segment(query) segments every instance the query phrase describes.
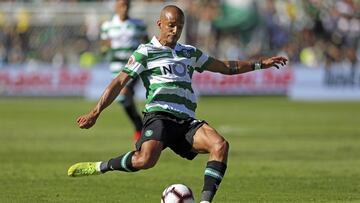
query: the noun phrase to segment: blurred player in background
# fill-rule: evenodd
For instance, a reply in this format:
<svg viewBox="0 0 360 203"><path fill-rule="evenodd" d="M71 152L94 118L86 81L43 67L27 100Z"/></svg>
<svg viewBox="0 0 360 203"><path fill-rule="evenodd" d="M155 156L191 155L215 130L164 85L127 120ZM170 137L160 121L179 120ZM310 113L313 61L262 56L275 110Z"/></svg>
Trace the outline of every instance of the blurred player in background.
<svg viewBox="0 0 360 203"><path fill-rule="evenodd" d="M142 43L148 42L146 27L143 21L129 17L130 0L116 0L115 7L116 12L112 19L103 23L101 27L101 38L102 50L103 52L107 51L110 55L110 70L114 79L122 70L125 66L129 58L133 52ZM142 123L142 119L137 110L134 100L134 87L138 81L138 77L131 80L122 90L117 99L118 103L122 105L126 113L135 127L134 139L135 143L141 135Z"/></svg>
<svg viewBox="0 0 360 203"><path fill-rule="evenodd" d="M160 157L162 150L168 147L182 157L192 161L199 153L209 154L208 161L205 168L203 190L201 203L207 203L211 202L225 174L227 163L229 144L218 132L205 121L196 119L195 112L197 105L196 98L192 86L192 76L195 71L199 72L208 71L229 75L239 74L286 64L287 59L281 56L266 58L261 61L222 61L209 56L191 45L184 45L177 42L181 35L185 20L183 11L176 6L170 5L163 8L157 23L160 31L159 37L153 37L150 43L143 44L133 53L124 69L111 83L105 90L96 106L87 114L80 116L77 121L80 128L91 128L95 123L101 112L110 105L130 78L141 76L146 90L147 103L145 107L144 125L141 137L137 142L135 151L130 151L119 156L106 161L77 163L69 168L68 175L74 177L102 174L114 170L129 172L135 172L141 169L153 168Z"/></svg>

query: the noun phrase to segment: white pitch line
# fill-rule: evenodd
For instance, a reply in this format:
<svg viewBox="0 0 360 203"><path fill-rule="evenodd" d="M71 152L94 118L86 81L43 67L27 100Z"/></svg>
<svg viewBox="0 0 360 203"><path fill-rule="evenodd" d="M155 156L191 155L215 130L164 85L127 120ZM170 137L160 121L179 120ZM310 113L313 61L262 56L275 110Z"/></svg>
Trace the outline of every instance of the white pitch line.
<svg viewBox="0 0 360 203"><path fill-rule="evenodd" d="M217 129L219 132L224 133L242 133L252 131L248 128L238 127L231 125L220 125Z"/></svg>

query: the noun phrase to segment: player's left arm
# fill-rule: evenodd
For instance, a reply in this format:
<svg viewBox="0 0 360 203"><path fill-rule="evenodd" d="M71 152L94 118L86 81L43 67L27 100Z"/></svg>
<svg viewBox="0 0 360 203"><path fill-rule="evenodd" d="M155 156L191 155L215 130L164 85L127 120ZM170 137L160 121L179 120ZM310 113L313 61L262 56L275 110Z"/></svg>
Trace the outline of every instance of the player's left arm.
<svg viewBox="0 0 360 203"><path fill-rule="evenodd" d="M254 62L248 60L228 61L223 61L213 58L209 58L210 62L206 65L205 70L209 70L208 71L220 73L228 75L240 74L260 69L266 69L271 67L275 67L278 68L287 64L288 59L282 56L274 56L276 57L271 57L261 60Z"/></svg>

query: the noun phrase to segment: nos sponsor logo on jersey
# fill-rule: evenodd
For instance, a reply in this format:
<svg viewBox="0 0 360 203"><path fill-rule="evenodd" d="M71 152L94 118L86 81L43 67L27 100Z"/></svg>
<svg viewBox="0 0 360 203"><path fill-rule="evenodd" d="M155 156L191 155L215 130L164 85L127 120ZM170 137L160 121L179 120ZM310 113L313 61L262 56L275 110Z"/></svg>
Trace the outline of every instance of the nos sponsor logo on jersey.
<svg viewBox="0 0 360 203"><path fill-rule="evenodd" d="M177 76L182 77L186 76L187 70L187 66L184 64L180 62L173 62L173 64L170 64L166 66L162 66L161 68L162 72L164 75L169 74L175 74Z"/></svg>

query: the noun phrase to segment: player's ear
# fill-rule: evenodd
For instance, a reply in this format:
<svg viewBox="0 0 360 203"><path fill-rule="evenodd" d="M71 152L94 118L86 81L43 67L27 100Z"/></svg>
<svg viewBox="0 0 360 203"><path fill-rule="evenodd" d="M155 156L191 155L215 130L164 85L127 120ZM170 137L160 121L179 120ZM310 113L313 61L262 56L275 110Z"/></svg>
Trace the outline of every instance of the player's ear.
<svg viewBox="0 0 360 203"><path fill-rule="evenodd" d="M159 28L160 30L161 28L161 20L157 20L157 24Z"/></svg>

